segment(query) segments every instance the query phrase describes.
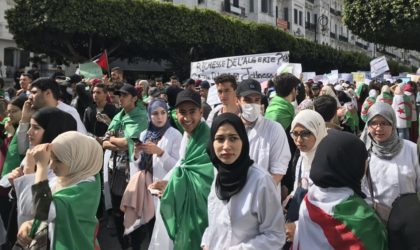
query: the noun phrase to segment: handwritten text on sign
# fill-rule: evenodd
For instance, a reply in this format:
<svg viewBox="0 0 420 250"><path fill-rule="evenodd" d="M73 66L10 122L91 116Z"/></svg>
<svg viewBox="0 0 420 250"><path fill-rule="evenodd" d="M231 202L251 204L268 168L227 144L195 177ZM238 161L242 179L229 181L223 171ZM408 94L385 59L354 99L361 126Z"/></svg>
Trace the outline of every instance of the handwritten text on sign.
<svg viewBox="0 0 420 250"><path fill-rule="evenodd" d="M285 52L281 52L258 54L230 57L218 58L195 62L191 62L191 78L213 81L214 78L221 74L226 73L234 75L238 81L240 81L251 78L261 81L267 80L273 77L278 67L283 63L289 61L289 51Z"/></svg>

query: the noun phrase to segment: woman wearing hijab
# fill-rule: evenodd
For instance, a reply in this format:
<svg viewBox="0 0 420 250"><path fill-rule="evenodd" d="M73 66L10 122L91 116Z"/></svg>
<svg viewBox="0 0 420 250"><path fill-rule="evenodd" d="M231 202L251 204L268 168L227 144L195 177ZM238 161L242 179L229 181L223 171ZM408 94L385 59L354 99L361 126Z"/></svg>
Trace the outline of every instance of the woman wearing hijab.
<svg viewBox="0 0 420 250"><path fill-rule="evenodd" d="M170 125L168 113L168 107L165 101L161 99L154 99L149 105L147 110L148 112L149 121L148 128L140 133L139 140L142 142L135 145L135 158L139 162L138 166L140 170L153 169L153 181L161 180L175 165L179 158L179 150L182 138L181 133Z"/></svg>
<svg viewBox="0 0 420 250"><path fill-rule="evenodd" d="M365 172L365 165L368 155L363 143L357 137L350 133L331 130L327 136L321 141L317 148L310 172L310 177L313 183L303 201L300 208L299 218L293 244L293 249L313 250L322 249L387 249L387 236L384 226L374 211L364 200L365 196L361 189L361 181Z"/></svg>
<svg viewBox="0 0 420 250"><path fill-rule="evenodd" d="M300 155L297 161L295 169L295 179L293 191L291 195L292 199L287 211L286 219L290 222L296 221L298 218L299 207L302 200L312 182L309 177L310 170L317 147L320 142L327 134L325 123L321 115L315 111L311 110L304 110L299 112L292 122L290 134L296 146L300 152Z"/></svg>
<svg viewBox="0 0 420 250"><path fill-rule="evenodd" d="M387 221L392 204L396 198L402 194L411 193L415 193L420 191L420 170L419 161L416 144L407 140L401 139L398 136L396 126L396 119L395 114L391 106L385 103L379 102L373 105L369 110L367 117L367 125L361 137L365 144L370 154L369 166L366 178L363 183L363 190L369 197L368 201L373 199L374 205L384 221Z"/></svg>
<svg viewBox="0 0 420 250"><path fill-rule="evenodd" d="M99 249L96 240L97 226L96 211L99 204L101 190L99 172L102 166L103 158L103 150L96 140L80 133L71 131L59 135L49 144L41 144L32 149L37 166L34 185L32 187L35 219L22 224L19 230L18 239L21 244L26 246L31 243L32 234L37 228L39 221L48 220L52 235L51 240L51 249ZM57 181L54 187L50 189L47 176L49 166L57 177Z"/></svg>
<svg viewBox="0 0 420 250"><path fill-rule="evenodd" d="M210 141L208 145L207 152L214 166L218 171L208 199L208 212L209 224L203 236L201 246L206 249L282 249L285 237L283 229L284 221L281 211L281 204L275 185L271 176L257 167L249 157L249 143L244 125L237 115L230 113L223 113L215 118L212 125Z"/></svg>
<svg viewBox="0 0 420 250"><path fill-rule="evenodd" d="M168 111L168 107L165 101L161 99L154 99L147 108L149 120L148 128L140 133L139 142L135 144L135 151L134 158L140 170L143 171L143 175L138 174L131 178L128 188L134 181L138 182L140 178L145 178L145 184L157 181L162 180L165 176L176 164L180 157L179 150L182 139L181 133L170 125ZM130 196L132 195L138 199L139 194L143 194L150 195L148 190L144 190L148 185L136 185L136 187L141 186L143 190L137 188L128 193L129 188L126 189L121 205L125 211L125 221L126 233L130 233L131 237L131 245L133 249L145 249L149 246L154 224L154 218L142 225L145 221L139 218L131 223L127 222L127 209L134 199ZM142 211L144 215L151 213L143 208L150 208L150 206L143 205L142 207L135 207L135 210ZM143 204L151 199L143 198ZM159 198L155 198L155 203L159 202ZM131 228L127 229L128 224L131 224Z"/></svg>

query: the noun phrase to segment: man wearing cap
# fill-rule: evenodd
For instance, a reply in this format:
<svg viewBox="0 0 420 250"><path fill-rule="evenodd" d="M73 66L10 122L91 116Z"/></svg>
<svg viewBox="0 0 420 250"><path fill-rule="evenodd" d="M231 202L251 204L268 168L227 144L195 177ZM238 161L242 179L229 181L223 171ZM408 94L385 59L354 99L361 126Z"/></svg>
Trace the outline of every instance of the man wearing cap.
<svg viewBox="0 0 420 250"><path fill-rule="evenodd" d="M194 80L190 78L191 79L187 79L183 84L183 88L187 90L188 89L192 91L195 91L195 80Z"/></svg>
<svg viewBox="0 0 420 250"><path fill-rule="evenodd" d="M207 199L214 176L214 170L206 150L210 134L210 130L206 123L202 120L202 109L200 96L196 91L184 90L178 94L176 101L176 113L178 121L183 127L185 132L181 143L180 152L181 158L173 169L163 178L167 181L160 181L153 183L150 187L161 191L162 196L160 202L160 213L156 213L156 222L149 249L200 249L201 238L204 231L208 224L207 213Z"/></svg>
<svg viewBox="0 0 420 250"><path fill-rule="evenodd" d="M312 88L313 97L315 98L319 96L320 95L320 91L322 87L322 86L321 82L314 82L312 85L311 90Z"/></svg>
<svg viewBox="0 0 420 250"><path fill-rule="evenodd" d="M136 89L131 84L124 84L120 89L115 91L115 94L120 96L120 105L122 110L115 115L102 142L103 148L113 151L109 162L112 173L109 183L110 183L111 199L113 209L113 213L118 239L123 249L127 248L129 243L127 239L123 238L124 228L123 222L124 216L120 209L121 200L129 179L138 169L133 163L134 142L131 138L139 138L140 132L146 129L148 123L147 118L147 114L142 105L137 105L138 97Z"/></svg>
<svg viewBox="0 0 420 250"><path fill-rule="evenodd" d="M237 99L235 91L237 87L236 79L233 75L227 74L222 74L214 79L217 90L218 96L222 104L212 109L206 121L210 128L214 118L218 115L227 112L234 113L239 115L240 111L240 107L238 106Z"/></svg>
<svg viewBox="0 0 420 250"><path fill-rule="evenodd" d="M208 90L209 92L210 84L207 82L209 81L202 81L199 86L200 86L199 91L201 97L203 109L203 117L206 121L212 109L210 105L207 102Z"/></svg>
<svg viewBox="0 0 420 250"><path fill-rule="evenodd" d="M281 125L267 119L262 116L262 112L261 99L262 99L261 86L259 82L253 79L247 79L240 83L236 91L239 103L242 111L240 115L247 131L250 147L250 158L253 159L257 166L262 168L269 172L273 177L274 181L279 184L282 178L286 173L291 156L286 134Z"/></svg>

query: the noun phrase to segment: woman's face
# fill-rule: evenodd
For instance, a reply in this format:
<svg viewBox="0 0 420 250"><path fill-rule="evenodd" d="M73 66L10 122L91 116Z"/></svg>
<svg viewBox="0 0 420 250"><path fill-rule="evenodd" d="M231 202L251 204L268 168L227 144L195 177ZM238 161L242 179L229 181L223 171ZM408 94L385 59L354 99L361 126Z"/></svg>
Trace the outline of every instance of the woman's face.
<svg viewBox="0 0 420 250"><path fill-rule="evenodd" d="M33 119L31 119L30 122L30 127L27 133L28 134L30 146L35 146L41 143L45 130Z"/></svg>
<svg viewBox="0 0 420 250"><path fill-rule="evenodd" d="M10 120L13 124L17 124L20 120L21 119L21 115L22 113L20 108L14 105L10 104L8 104L7 107L7 114L10 119Z"/></svg>
<svg viewBox="0 0 420 250"><path fill-rule="evenodd" d="M157 107L151 114L151 120L153 125L157 127L163 127L166 123L168 118L168 114L165 110L165 109L161 107Z"/></svg>
<svg viewBox="0 0 420 250"><path fill-rule="evenodd" d="M216 133L214 138L213 145L216 156L222 163L227 164L231 164L235 162L239 157L241 153L242 149L242 142L240 137L235 129L231 124L225 123L219 127Z"/></svg>
<svg viewBox="0 0 420 250"><path fill-rule="evenodd" d="M69 170L70 168L59 160L51 150L50 165L50 167L51 169L57 177L61 177L66 176L69 174Z"/></svg>
<svg viewBox="0 0 420 250"><path fill-rule="evenodd" d="M374 117L368 122L368 130L370 134L376 142L384 142L388 140L391 137L393 130L392 124L388 121L382 116L378 115Z"/></svg>
<svg viewBox="0 0 420 250"><path fill-rule="evenodd" d="M302 152L309 152L314 146L316 142L316 137L310 131L300 124L297 124L291 132L291 135L298 149Z"/></svg>

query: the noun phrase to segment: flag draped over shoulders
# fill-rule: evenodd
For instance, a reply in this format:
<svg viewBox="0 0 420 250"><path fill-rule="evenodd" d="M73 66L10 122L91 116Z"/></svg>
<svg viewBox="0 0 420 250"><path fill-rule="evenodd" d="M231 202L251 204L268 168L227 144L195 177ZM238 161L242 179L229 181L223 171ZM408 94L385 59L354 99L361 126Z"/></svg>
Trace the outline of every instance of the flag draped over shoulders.
<svg viewBox="0 0 420 250"><path fill-rule="evenodd" d="M294 249L376 249L380 250L384 249L388 249L386 229L375 212L361 197L348 191L331 194L336 197L341 195L341 198L321 201L317 200L313 194L309 193L304 199L300 212L302 217L299 218L298 231L294 241ZM331 195L329 192L322 195Z"/></svg>
<svg viewBox="0 0 420 250"><path fill-rule="evenodd" d="M184 158L180 161L180 165L174 169L161 200L160 212L169 236L173 241L174 245L174 249L201 249L200 245L202 236L206 227L208 226L207 207L207 199L214 176L214 168L206 152L206 149L210 134L210 128L202 121L194 131L188 141Z"/></svg>
<svg viewBox="0 0 420 250"><path fill-rule="evenodd" d="M6 156L3 164L3 168L1 174L1 176L5 176L17 167L18 167L23 159L24 156L19 154L18 149L17 138L17 134L16 132L14 136L13 136L8 148Z"/></svg>
<svg viewBox="0 0 420 250"><path fill-rule="evenodd" d="M135 137L135 139L139 137L141 131L147 129L148 123L147 117L147 113L142 104L138 104L134 109L127 113L123 110L116 114L108 128L108 131L113 131L124 130L124 136L127 140L130 159L132 159L133 154L134 150L134 144L131 138Z"/></svg>

